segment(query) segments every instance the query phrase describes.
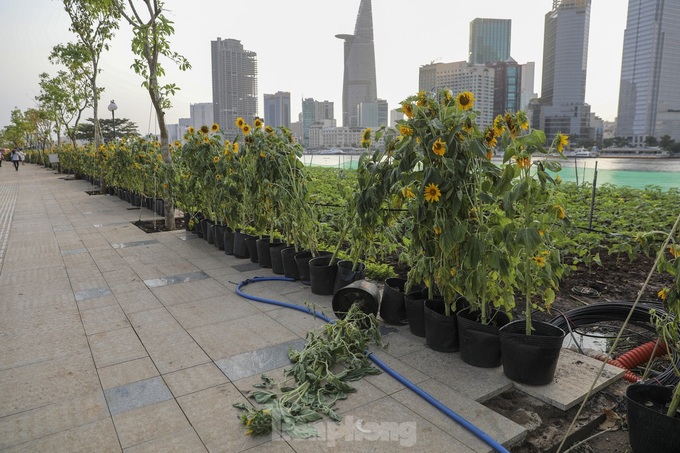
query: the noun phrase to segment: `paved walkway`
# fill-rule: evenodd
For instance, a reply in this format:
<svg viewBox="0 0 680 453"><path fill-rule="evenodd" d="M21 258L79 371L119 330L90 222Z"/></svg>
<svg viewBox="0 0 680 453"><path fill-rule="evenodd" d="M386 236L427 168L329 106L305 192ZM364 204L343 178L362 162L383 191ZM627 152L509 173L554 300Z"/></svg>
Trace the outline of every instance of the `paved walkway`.
<svg viewBox="0 0 680 453"><path fill-rule="evenodd" d="M17 173L10 165L0 167L0 450L8 452L119 452L214 452L417 451L486 452L489 447L387 374L369 377L355 383L358 391L337 404L343 420L339 425L325 420L317 425L322 437L310 440L287 440L246 436L233 403L250 401L245 395L263 372L281 378L288 346L301 347L305 333L323 323L304 313L244 299L235 293L236 284L250 277L272 275L251 261L231 257L191 233L180 231L146 234L131 222L154 217L152 211L135 209L115 196L86 194L93 187L85 181L69 180L49 169L26 163ZM465 365L456 354L440 354L425 347L423 339L411 335L407 327L381 326L390 349L374 353L396 371L508 447L524 437L525 429L479 404L513 386L500 369L482 370ZM311 295L310 288L297 282L272 281L248 285L245 292L290 303L316 303L330 316L332 297Z"/></svg>

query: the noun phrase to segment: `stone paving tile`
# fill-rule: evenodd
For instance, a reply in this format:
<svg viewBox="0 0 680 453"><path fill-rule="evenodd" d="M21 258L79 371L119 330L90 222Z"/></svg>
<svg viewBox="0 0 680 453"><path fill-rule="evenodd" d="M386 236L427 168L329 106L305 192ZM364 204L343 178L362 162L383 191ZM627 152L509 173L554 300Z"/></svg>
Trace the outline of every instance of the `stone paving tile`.
<svg viewBox="0 0 680 453"><path fill-rule="evenodd" d="M114 416L131 410L151 405L174 398L171 393L160 376L143 380L108 389L104 392L110 413Z"/></svg>
<svg viewBox="0 0 680 453"><path fill-rule="evenodd" d="M158 376L159 373L152 360L148 357L144 357L97 369L103 390L105 390Z"/></svg>
<svg viewBox="0 0 680 453"><path fill-rule="evenodd" d="M94 288L82 290L75 291L75 296L77 302L89 299L99 298L113 294L108 287L97 287L99 288Z"/></svg>
<svg viewBox="0 0 680 453"><path fill-rule="evenodd" d="M3 453L45 452L55 453L87 453L91 452L104 453L119 453L121 449L117 435L111 419L107 418L98 421L63 431L47 436L4 450Z"/></svg>
<svg viewBox="0 0 680 453"><path fill-rule="evenodd" d="M249 453L295 453L291 446L286 442L282 440L275 440L254 447L243 451Z"/></svg>
<svg viewBox="0 0 680 453"><path fill-rule="evenodd" d="M235 381L247 377L261 374L283 366L287 366L291 365L288 355L289 348L293 348L299 351L304 347L305 341L301 338L296 340L260 349L250 352L234 356L214 362L231 381Z"/></svg>
<svg viewBox="0 0 680 453"><path fill-rule="evenodd" d="M59 360L42 362L0 371L0 395L4 395L0 402L0 418L81 395L85 393L93 392L101 387L89 354L81 354L75 356L59 358Z"/></svg>
<svg viewBox="0 0 680 453"><path fill-rule="evenodd" d="M429 379L418 384L418 387L449 408L456 414L469 422L474 422L475 426L501 444L507 447L514 445L519 442L525 437L527 432L525 428L509 420L490 409L461 395L433 379ZM493 452L494 450L458 423L434 408L426 401L409 389L405 389L393 395L396 400L454 437L476 452Z"/></svg>
<svg viewBox="0 0 680 453"><path fill-rule="evenodd" d="M403 357L411 354L415 354L427 348L425 338L416 336L410 333L407 326L390 326L390 331L383 335L383 340L389 344L388 351L391 356L398 357Z"/></svg>
<svg viewBox="0 0 680 453"><path fill-rule="evenodd" d="M207 277L206 279L197 281L190 281L186 283L179 283L174 285L151 288L152 291L161 302L166 306L217 297L231 295L230 291L219 283Z"/></svg>
<svg viewBox="0 0 680 453"><path fill-rule="evenodd" d="M82 326L78 323L72 328L65 328L61 326L49 329L44 329L41 333L23 331L14 335L6 334L0 338L0 370L12 368L47 361L54 360L79 354L89 353L89 345L83 333Z"/></svg>
<svg viewBox="0 0 680 453"><path fill-rule="evenodd" d="M188 330L190 334L213 360L218 360L246 352L252 351L284 342L294 340L298 338L294 333L264 314L260 314L204 326Z"/></svg>
<svg viewBox="0 0 680 453"><path fill-rule="evenodd" d="M184 303L172 305L166 308L185 329L190 329L204 325L211 324L261 313L258 307L239 297L237 303L227 297L219 296L206 299L191 301Z"/></svg>
<svg viewBox="0 0 680 453"><path fill-rule="evenodd" d="M81 301L77 302L78 309L82 311L97 308L114 305L119 305L117 300L112 294L106 296L86 299Z"/></svg>
<svg viewBox="0 0 680 453"><path fill-rule="evenodd" d="M182 396L229 382L222 371L211 361L211 362L169 373L163 375L163 378L176 398Z"/></svg>
<svg viewBox="0 0 680 453"><path fill-rule="evenodd" d="M273 310L267 311L267 315L271 317L278 322L301 337L305 337L306 333L312 330L317 330L327 324L324 320L307 313L302 312L288 308L279 308Z"/></svg>
<svg viewBox="0 0 680 453"><path fill-rule="evenodd" d="M174 275L153 279L144 280L144 283L150 288L156 288L183 283L194 281L201 280L208 278L208 276L204 271L199 271L185 274Z"/></svg>
<svg viewBox="0 0 680 453"><path fill-rule="evenodd" d="M116 293L114 290L115 298L127 315L143 311L163 308L163 306L153 293L144 286L144 289L137 291L127 291L120 293Z"/></svg>
<svg viewBox="0 0 680 453"><path fill-rule="evenodd" d="M130 326L128 319L122 309L117 305L108 305L100 307L94 308L81 311L81 317L86 334L89 335Z"/></svg>
<svg viewBox="0 0 680 453"><path fill-rule="evenodd" d="M20 307L20 309L45 308L59 304L74 302L74 296L69 284L63 280L59 280L53 286L33 285L35 284L21 286L9 285L3 285L2 290L2 300L4 304L0 309L2 310L6 307L13 309Z"/></svg>
<svg viewBox="0 0 680 453"><path fill-rule="evenodd" d="M25 443L52 434L67 430L109 417L109 412L102 391L98 389L92 392L83 393L72 398L0 418L0 450Z"/></svg>
<svg viewBox="0 0 680 453"><path fill-rule="evenodd" d="M210 362L210 358L206 354L204 350L183 330L179 330L174 332L155 336L144 340L148 352L155 365L162 374L164 374L205 363Z"/></svg>
<svg viewBox="0 0 680 453"><path fill-rule="evenodd" d="M87 249L85 248L75 248L73 249L68 249L66 250L62 249L62 256L65 256L79 254L87 254L89 253Z"/></svg>
<svg viewBox="0 0 680 453"><path fill-rule="evenodd" d="M447 433L393 399L386 397L368 404L363 405L346 413L339 424L325 419L313 424L319 433L319 437L307 439L292 439L288 441L296 453L302 453L324 451L337 451L362 453L368 451L381 453L422 451L426 452L443 452L470 453L474 451Z"/></svg>
<svg viewBox="0 0 680 453"><path fill-rule="evenodd" d="M429 376L419 370L408 365L389 354L389 346L386 352L372 345L371 350L372 354L387 366L413 384L417 385L422 382L430 378ZM389 395L406 388L404 384L401 383L384 371L382 374L367 376L363 379L372 384L385 393Z"/></svg>
<svg viewBox="0 0 680 453"><path fill-rule="evenodd" d="M196 392L177 398L179 404L206 447L212 453L233 453L243 451L271 440L271 436L245 436L246 428L241 423L238 417L240 411L232 406L236 403L242 403L249 404L247 399L231 384L225 384Z"/></svg>
<svg viewBox="0 0 680 453"><path fill-rule="evenodd" d="M193 428L189 427L179 431L175 432L126 448L123 453L156 453L160 452L167 453L185 453L189 452L194 453L207 452L207 450Z"/></svg>
<svg viewBox="0 0 680 453"><path fill-rule="evenodd" d="M94 360L97 368L101 368L117 364L144 357L147 357L147 353L134 330L131 328L124 328L116 330L108 331L88 336Z"/></svg>
<svg viewBox="0 0 680 453"><path fill-rule="evenodd" d="M39 269L30 269L18 272L14 272L11 267L5 268L0 276L0 287L33 284L39 282L43 285L52 286L68 281L68 276L62 263L55 266Z"/></svg>
<svg viewBox="0 0 680 453"><path fill-rule="evenodd" d="M183 430L192 427L175 400L171 399L159 403L127 411L113 416L113 420L121 445L123 449L142 444Z"/></svg>
<svg viewBox="0 0 680 453"><path fill-rule="evenodd" d="M119 295L120 293L145 290L146 286L136 273L124 266L119 268L106 271L102 270L102 275L114 295Z"/></svg>

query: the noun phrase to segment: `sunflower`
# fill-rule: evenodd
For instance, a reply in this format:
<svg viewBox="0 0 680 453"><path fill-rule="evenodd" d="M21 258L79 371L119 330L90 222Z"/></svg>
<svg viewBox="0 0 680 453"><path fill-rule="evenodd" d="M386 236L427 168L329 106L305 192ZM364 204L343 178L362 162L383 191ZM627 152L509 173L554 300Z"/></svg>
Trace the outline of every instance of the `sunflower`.
<svg viewBox="0 0 680 453"><path fill-rule="evenodd" d="M402 134L404 136L409 136L413 135L413 129L409 126L402 124L401 123L398 127L400 134Z"/></svg>
<svg viewBox="0 0 680 453"><path fill-rule="evenodd" d="M562 132L558 132L555 137L555 144L556 148L559 153L562 153L563 151L564 146L568 145L569 141L568 140L569 136L561 133Z"/></svg>
<svg viewBox="0 0 680 453"><path fill-rule="evenodd" d="M242 128L242 132L246 135L248 135L250 132L251 128L248 124L244 124Z"/></svg>
<svg viewBox="0 0 680 453"><path fill-rule="evenodd" d="M446 143L442 141L440 136L434 143L432 147L432 149L433 153L439 156L444 156L445 152L446 154L447 147Z"/></svg>
<svg viewBox="0 0 680 453"><path fill-rule="evenodd" d="M245 124L244 118L240 117L238 119L237 117L236 123L235 121L236 126L242 129Z"/></svg>
<svg viewBox="0 0 680 453"><path fill-rule="evenodd" d="M504 118L500 115L499 115L495 117L493 126L494 132L496 136L501 136L505 130L505 122Z"/></svg>
<svg viewBox="0 0 680 453"><path fill-rule="evenodd" d="M472 133L474 130L474 125L471 117L466 117L462 124L463 130L468 133Z"/></svg>
<svg viewBox="0 0 680 453"><path fill-rule="evenodd" d="M526 112L519 110L516 115L517 121L521 130L527 130L529 127L528 116L527 118Z"/></svg>
<svg viewBox="0 0 680 453"><path fill-rule="evenodd" d="M406 199L414 198L415 196L411 188L412 187L406 187L401 189L402 196Z"/></svg>
<svg viewBox="0 0 680 453"><path fill-rule="evenodd" d="M255 129L260 129L262 128L264 124L262 120L258 117L256 117L254 121L254 125Z"/></svg>
<svg viewBox="0 0 680 453"><path fill-rule="evenodd" d="M222 176L221 174L216 174L215 177L217 180L221 180Z"/></svg>
<svg viewBox="0 0 680 453"><path fill-rule="evenodd" d="M406 115L409 119L413 118L414 114L414 111L412 106L410 103L404 102L401 109L402 113Z"/></svg>
<svg viewBox="0 0 680 453"><path fill-rule="evenodd" d="M238 142L234 142L233 145L233 151L235 154L238 153L239 149L239 144Z"/></svg>
<svg viewBox="0 0 680 453"><path fill-rule="evenodd" d="M674 258L680 258L680 245L672 245L668 247L671 254Z"/></svg>
<svg viewBox="0 0 680 453"><path fill-rule="evenodd" d="M210 130L207 125L203 125L202 127L201 125L200 132L203 134L207 134Z"/></svg>
<svg viewBox="0 0 680 453"><path fill-rule="evenodd" d="M219 161L219 156L214 156L213 158L213 162L216 163L220 162Z"/></svg>
<svg viewBox="0 0 680 453"><path fill-rule="evenodd" d="M442 228L434 225L433 230L435 234L436 235L440 235L442 232Z"/></svg>
<svg viewBox="0 0 680 453"><path fill-rule="evenodd" d="M417 96L417 100L416 102L418 106L425 106L427 103L427 95L426 91L422 90L418 92Z"/></svg>
<svg viewBox="0 0 680 453"><path fill-rule="evenodd" d="M456 103L459 108L463 110L467 110L471 109L474 105L475 98L472 92L465 91L459 94L456 99Z"/></svg>
<svg viewBox="0 0 680 453"><path fill-rule="evenodd" d="M192 126L188 126L190 127L187 129L188 134L194 134L195 130Z"/></svg>
<svg viewBox="0 0 680 453"><path fill-rule="evenodd" d="M259 153L259 157L261 158L265 158L266 157L266 153L265 155L264 151L262 151Z"/></svg>
<svg viewBox="0 0 680 453"><path fill-rule="evenodd" d="M487 150L486 156L487 160L491 160L493 156L493 151L489 149L490 150Z"/></svg>
<svg viewBox="0 0 680 453"><path fill-rule="evenodd" d="M668 293L667 288L662 288L657 294L657 295L660 299L665 301L667 299L668 295Z"/></svg>
<svg viewBox="0 0 680 453"><path fill-rule="evenodd" d="M494 128L489 127L486 131L484 135L484 139L486 143L489 148L495 148L497 144L496 134Z"/></svg>
<svg viewBox="0 0 680 453"><path fill-rule="evenodd" d="M512 115L510 113L506 113L504 119L507 126L508 130L513 137L516 137L518 131L516 122Z"/></svg>
<svg viewBox="0 0 680 453"><path fill-rule="evenodd" d="M176 140L176 142L175 140L173 144L175 147L179 147L177 148L181 147L181 142Z"/></svg>
<svg viewBox="0 0 680 453"><path fill-rule="evenodd" d="M371 143L371 135L372 131L371 128L367 128L362 132L361 141L361 146L365 148L366 148L370 147Z"/></svg>
<svg viewBox="0 0 680 453"><path fill-rule="evenodd" d="M437 184L431 183L427 185L424 191L424 195L427 202L438 202L441 196L441 192Z"/></svg>
<svg viewBox="0 0 680 453"><path fill-rule="evenodd" d="M553 210L556 216L560 219L563 219L567 216L563 207L559 205L554 205L553 208Z"/></svg>
<svg viewBox="0 0 680 453"><path fill-rule="evenodd" d="M535 256L531 259L540 267L546 266L545 265L545 258L542 256Z"/></svg>
<svg viewBox="0 0 680 453"><path fill-rule="evenodd" d="M170 186L166 183L162 183L164 184L162 186L164 190L167 190L169 187Z"/></svg>
<svg viewBox="0 0 680 453"><path fill-rule="evenodd" d="M271 135L273 135L274 131L274 129L270 126L266 126L265 128L265 132Z"/></svg>

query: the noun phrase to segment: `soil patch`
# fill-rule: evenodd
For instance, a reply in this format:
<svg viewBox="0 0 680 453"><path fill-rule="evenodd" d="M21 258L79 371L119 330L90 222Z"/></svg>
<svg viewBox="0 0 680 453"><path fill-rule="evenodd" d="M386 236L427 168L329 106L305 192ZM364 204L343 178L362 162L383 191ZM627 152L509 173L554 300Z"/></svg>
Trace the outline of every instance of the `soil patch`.
<svg viewBox="0 0 680 453"><path fill-rule="evenodd" d="M132 223L139 228L147 233L154 233L164 231L170 231L165 225L165 221L162 217L161 219L144 221L136 221ZM175 217L175 230L181 229L185 229L185 223L183 217Z"/></svg>

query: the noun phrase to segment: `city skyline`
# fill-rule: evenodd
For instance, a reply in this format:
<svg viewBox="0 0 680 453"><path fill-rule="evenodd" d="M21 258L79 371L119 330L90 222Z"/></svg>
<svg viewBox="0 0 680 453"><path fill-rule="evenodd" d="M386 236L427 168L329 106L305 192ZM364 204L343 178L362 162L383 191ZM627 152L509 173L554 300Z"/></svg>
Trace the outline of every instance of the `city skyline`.
<svg viewBox="0 0 680 453"><path fill-rule="evenodd" d="M303 98L335 102L338 120L342 103L343 43L334 35L350 32L354 26L360 1L356 0L328 4L321 10L317 2L300 0L287 4L266 0L260 2L258 12L235 11L224 4L199 0L188 10L177 0L167 0L168 18L175 22L176 33L171 38L172 48L189 59L193 70L182 73L166 62L167 80L182 88L172 100L174 106L166 114L167 123L172 123L189 116L189 104L212 102L209 42L218 37L240 40L245 48L258 54L258 114L264 114L263 94L283 91L291 93L291 120L296 121L301 110ZM511 56L521 64L536 61L536 80L541 81L543 17L551 8L553 0L529 0L521 11L506 2L487 0L464 8L439 0L424 0L418 7L440 12L423 17L413 13L411 3L405 0L372 0L378 98L387 100L391 111L401 100L417 92L419 67L434 62L449 62L467 60L470 22L476 18L510 19L512 23L512 43ZM68 18L60 1L34 0L29 12L17 2L2 2L0 12L8 24L0 30L0 45L6 61L14 62L0 76L3 94L0 98L0 128L8 124L11 111L15 106L23 111L36 105L34 98L39 92L38 74L44 71L54 75L59 68L48 63L47 56L54 45L76 40L68 30ZM594 113L606 120L616 117L626 8L609 8L605 2L595 0L592 7L586 99ZM111 51L103 54L98 84L106 90L101 98L99 116L105 118L109 113L104 107L113 98L119 106L116 116L128 118L138 124L141 133L158 133L148 96L141 86L141 79L128 68L133 60L129 47L129 31L122 25L112 43ZM253 15L253 21L228 20L236 13ZM541 93L538 82L533 91Z"/></svg>

